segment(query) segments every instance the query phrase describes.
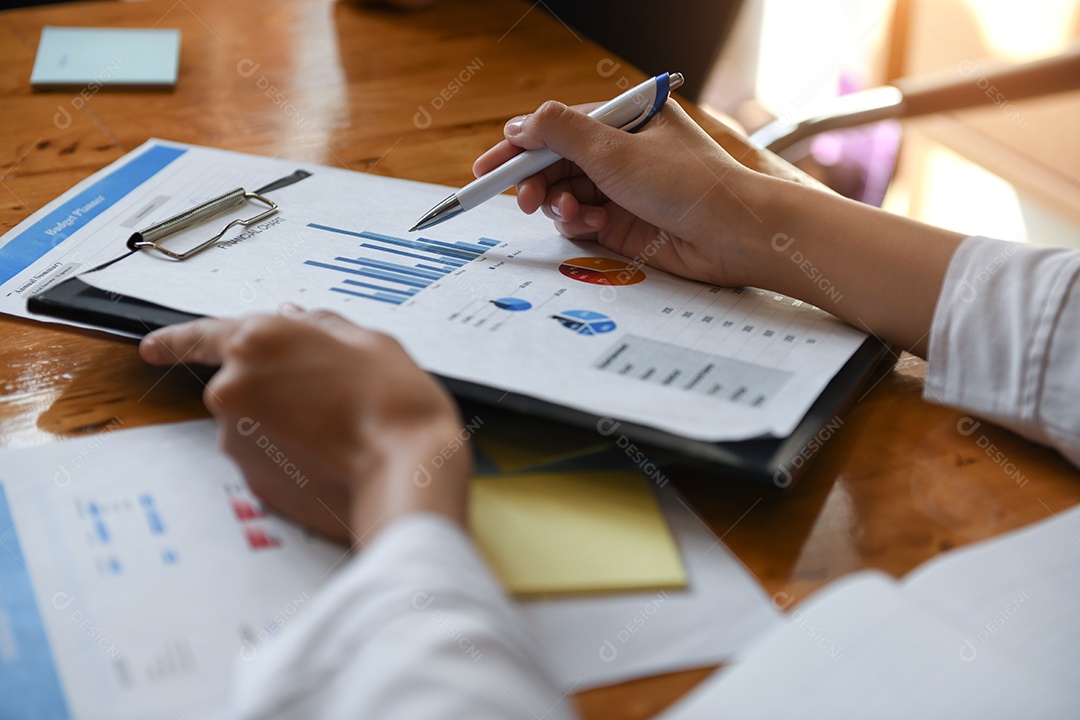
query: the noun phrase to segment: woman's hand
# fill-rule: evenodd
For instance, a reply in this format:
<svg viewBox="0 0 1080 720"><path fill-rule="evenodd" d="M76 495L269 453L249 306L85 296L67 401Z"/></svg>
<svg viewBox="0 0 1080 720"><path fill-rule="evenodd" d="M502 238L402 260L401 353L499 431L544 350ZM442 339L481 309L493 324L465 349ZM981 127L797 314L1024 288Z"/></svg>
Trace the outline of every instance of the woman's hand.
<svg viewBox="0 0 1080 720"><path fill-rule="evenodd" d="M417 511L439 512L464 525L472 456L454 403L434 379L418 368L392 338L360 328L333 313L285 307L282 315L229 320L204 319L155 331L143 340L139 351L146 361L157 366L178 363L221 366L204 390L204 403L218 420L221 445L240 467L250 487L267 505L322 534L356 546L398 516Z"/></svg>
<svg viewBox="0 0 1080 720"><path fill-rule="evenodd" d="M510 120L503 129L506 139L486 152L474 163L474 173L483 175L524 149L546 147L566 158L519 184L518 205L528 214L542 208L565 237L593 240L622 255L684 277L726 286L750 285L783 293L819 306L861 329L924 356L932 317L949 262L963 235L914 222L821 190L757 173L739 164L686 115L673 100L668 100L660 114L637 135L610 128L579 111L555 102L544 103L535 113Z"/></svg>
<svg viewBox="0 0 1080 720"><path fill-rule="evenodd" d="M472 168L477 176L487 173L524 149L547 147L566 158L520 184L517 203L526 214L542 209L566 238L591 239L616 252L685 277L723 285L753 284L756 262L763 229L754 210L761 176L736 162L670 99L659 115L639 133L632 134L603 125L580 111L556 102L545 103L534 113L509 120L504 129L506 139L479 157Z"/></svg>

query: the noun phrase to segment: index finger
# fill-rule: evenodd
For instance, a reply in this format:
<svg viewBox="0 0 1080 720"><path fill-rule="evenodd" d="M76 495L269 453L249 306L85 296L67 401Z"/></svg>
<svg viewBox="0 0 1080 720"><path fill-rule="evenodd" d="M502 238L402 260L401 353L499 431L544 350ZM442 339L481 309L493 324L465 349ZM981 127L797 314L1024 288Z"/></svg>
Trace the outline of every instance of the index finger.
<svg viewBox="0 0 1080 720"><path fill-rule="evenodd" d="M473 172L477 178L500 166L524 150L533 148L516 145L507 138L500 142L483 153L474 161ZM571 106L575 110L586 114L599 106L603 103L588 103ZM524 119L525 116L517 116L509 121Z"/></svg>
<svg viewBox="0 0 1080 720"><path fill-rule="evenodd" d="M524 150L510 143L505 139L483 153L475 160L472 169L475 177L480 177L500 166Z"/></svg>
<svg viewBox="0 0 1080 720"><path fill-rule="evenodd" d="M522 152L522 149L504 140L484 153L475 160L473 167L473 173L478 178L495 169ZM573 163L561 158L536 174L545 178L545 182L552 183L569 176L581 173Z"/></svg>
<svg viewBox="0 0 1080 720"><path fill-rule="evenodd" d="M218 366L222 364L224 341L237 330L238 320L210 318L202 318L193 321L156 330L143 338L139 346L139 352L144 361L152 365L163 365L179 363Z"/></svg>

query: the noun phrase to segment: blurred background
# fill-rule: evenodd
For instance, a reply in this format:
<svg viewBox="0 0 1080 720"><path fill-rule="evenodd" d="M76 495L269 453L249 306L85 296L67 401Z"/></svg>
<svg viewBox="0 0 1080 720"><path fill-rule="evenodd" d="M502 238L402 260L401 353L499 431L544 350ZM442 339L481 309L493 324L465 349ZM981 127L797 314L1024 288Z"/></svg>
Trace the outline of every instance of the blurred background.
<svg viewBox="0 0 1080 720"><path fill-rule="evenodd" d="M751 133L772 118L799 119L828 109L841 93L893 83L904 78L979 79L994 68L1074 51L1080 39L1080 0L803 0L743 0L699 98L702 105L734 118ZM1015 99L984 81L985 106L874 126L815 138L810 156L798 164L847 195L859 194L858 179L863 177L865 199L900 214L960 231L1040 244L1080 246L1080 92L1074 91L1025 100ZM1074 88L1080 83L1080 72L1070 68Z"/></svg>
<svg viewBox="0 0 1080 720"><path fill-rule="evenodd" d="M1080 116L1080 0L773 0L666 0L661 6L645 0L546 0L537 3L565 23L648 73L679 70L688 78L680 93L750 134L776 119L791 123L836 109L838 96L898 83L910 108L915 90L966 83L968 89L947 87L920 103L919 117L820 135L782 154L840 193L904 215L969 234L985 234L1011 240L1080 247L1080 136L1075 132ZM1060 64L1007 81L996 77L998 70L1054 57ZM981 106L956 110L957 104Z"/></svg>
<svg viewBox="0 0 1080 720"><path fill-rule="evenodd" d="M1080 248L1080 88L1080 0L790 0L665 0L659 9L653 0L542 0L528 10L545 9L565 24L649 73L679 70L688 78L680 93L750 135L775 119L792 122L835 109L840 96L872 88L927 79L978 86L978 108L945 111L820 135L785 152L784 156L838 192L903 215L972 235L983 234L1010 240ZM1074 58L1071 65L1056 69L1055 84L1075 89L1023 99L1026 78L1005 87L989 77L999 68L1057 56ZM469 0L339 0L345 2L415 9L437 2L465 2ZM43 4L54 0L0 0L0 7Z"/></svg>

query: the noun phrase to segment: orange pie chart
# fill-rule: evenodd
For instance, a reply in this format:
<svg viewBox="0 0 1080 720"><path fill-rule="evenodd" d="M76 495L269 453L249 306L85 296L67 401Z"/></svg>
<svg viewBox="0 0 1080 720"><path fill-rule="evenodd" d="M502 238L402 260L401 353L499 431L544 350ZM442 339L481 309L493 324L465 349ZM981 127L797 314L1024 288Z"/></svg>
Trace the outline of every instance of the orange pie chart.
<svg viewBox="0 0 1080 720"><path fill-rule="evenodd" d="M563 275L576 281L599 285L618 286L632 285L643 281L646 277L645 273L636 265L623 261L602 257L581 257L564 260L558 269Z"/></svg>

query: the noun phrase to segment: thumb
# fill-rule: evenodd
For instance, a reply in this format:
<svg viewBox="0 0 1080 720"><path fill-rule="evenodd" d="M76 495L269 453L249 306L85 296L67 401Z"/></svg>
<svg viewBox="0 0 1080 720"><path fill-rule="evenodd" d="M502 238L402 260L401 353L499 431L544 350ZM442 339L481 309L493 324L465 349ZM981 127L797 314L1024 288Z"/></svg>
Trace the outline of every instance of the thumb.
<svg viewBox="0 0 1080 720"><path fill-rule="evenodd" d="M624 155L626 143L632 140L632 136L625 132L608 126L577 109L556 101L547 101L537 111L524 117L513 129L508 125L506 129L507 139L514 144L526 148L546 147L580 167L584 172L594 178L596 174L602 175L609 171L612 159Z"/></svg>

